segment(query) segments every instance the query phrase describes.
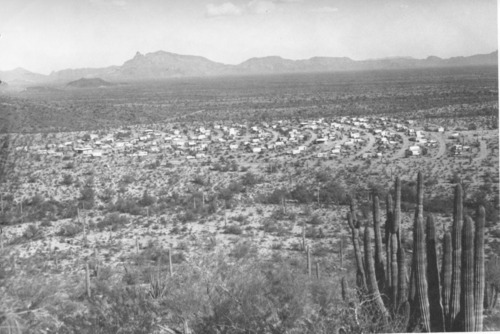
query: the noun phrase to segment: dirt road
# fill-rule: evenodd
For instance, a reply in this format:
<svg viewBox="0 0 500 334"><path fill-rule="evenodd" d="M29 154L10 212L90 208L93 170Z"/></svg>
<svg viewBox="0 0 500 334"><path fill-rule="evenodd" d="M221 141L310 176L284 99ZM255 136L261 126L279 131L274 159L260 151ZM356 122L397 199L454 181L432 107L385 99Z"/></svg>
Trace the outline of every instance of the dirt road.
<svg viewBox="0 0 500 334"><path fill-rule="evenodd" d="M303 146L309 146L317 139L317 135L312 131L308 131L310 130L306 131L310 134L310 138L305 142L304 142Z"/></svg>
<svg viewBox="0 0 500 334"><path fill-rule="evenodd" d="M444 136L443 134L431 133L431 137L436 140L439 146L438 151L435 156L434 158L438 158L446 154L446 145L445 141Z"/></svg>
<svg viewBox="0 0 500 334"><path fill-rule="evenodd" d="M365 153L371 150L373 147L375 143L375 139L374 135L368 132L367 134L368 138L368 143L353 157L350 159L352 160L363 155Z"/></svg>
<svg viewBox="0 0 500 334"><path fill-rule="evenodd" d="M410 146L408 137L405 135L401 133L399 134L403 141L402 147L394 154L394 156L387 160L394 160L398 159L403 158L405 157L405 153L406 149Z"/></svg>
<svg viewBox="0 0 500 334"><path fill-rule="evenodd" d="M267 132L271 133L273 137L267 142L271 144L271 143L275 143L277 140L279 136L279 133L276 131L272 129L266 129Z"/></svg>

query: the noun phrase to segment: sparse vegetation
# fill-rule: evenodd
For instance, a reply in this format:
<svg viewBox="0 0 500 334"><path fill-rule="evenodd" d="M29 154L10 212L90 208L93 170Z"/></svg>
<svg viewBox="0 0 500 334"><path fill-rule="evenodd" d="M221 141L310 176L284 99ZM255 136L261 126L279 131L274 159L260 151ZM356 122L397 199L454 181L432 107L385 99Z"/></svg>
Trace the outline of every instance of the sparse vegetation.
<svg viewBox="0 0 500 334"><path fill-rule="evenodd" d="M458 182L463 189L463 212L478 221L477 209L484 206L485 308L483 330L499 330L498 277L500 242L499 222L498 113L497 74L483 68L439 72L415 71L402 79L402 72L298 75L287 78L286 87L276 78L264 78L252 88L235 77L207 83L187 80L182 86L164 82L128 86L127 94L117 85L104 92L51 93L41 99L26 93L23 97L0 94L0 115L23 119L7 136L0 136L1 146L0 172L9 174L0 179L0 301L0 324L12 332L91 333L139 333L182 332L188 327L191 333L269 333L406 332L410 326L405 302L397 301L380 278L382 267L387 275L387 263L406 255L406 273L411 280L409 262L421 237L413 232L414 214L419 210L417 172L425 174L423 209L433 216L437 243L441 246L446 231L455 224L453 189ZM348 214L358 230L374 221L373 200L379 198L379 238L368 232L367 243L359 230L356 247L348 240L353 234L345 220ZM392 188L396 176L401 177L398 252L393 253L390 221L397 194ZM408 156L407 149L419 145L422 155ZM377 285L383 303L373 302ZM38 123L28 121L36 110ZM461 79L448 80L456 71ZM429 278L428 290L443 283L432 284ZM351 199L357 204L351 212ZM364 271L366 287L361 284ZM380 249L385 266L380 263Z"/></svg>

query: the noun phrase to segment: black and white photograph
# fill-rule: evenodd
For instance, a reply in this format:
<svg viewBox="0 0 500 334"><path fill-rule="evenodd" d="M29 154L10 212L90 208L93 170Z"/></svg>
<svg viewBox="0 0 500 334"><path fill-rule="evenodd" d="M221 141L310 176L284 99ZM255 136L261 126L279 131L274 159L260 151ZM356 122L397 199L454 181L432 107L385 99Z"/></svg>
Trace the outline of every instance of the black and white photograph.
<svg viewBox="0 0 500 334"><path fill-rule="evenodd" d="M499 138L498 1L492 0L0 0L0 334L324 334L500 331L500 189Z"/></svg>

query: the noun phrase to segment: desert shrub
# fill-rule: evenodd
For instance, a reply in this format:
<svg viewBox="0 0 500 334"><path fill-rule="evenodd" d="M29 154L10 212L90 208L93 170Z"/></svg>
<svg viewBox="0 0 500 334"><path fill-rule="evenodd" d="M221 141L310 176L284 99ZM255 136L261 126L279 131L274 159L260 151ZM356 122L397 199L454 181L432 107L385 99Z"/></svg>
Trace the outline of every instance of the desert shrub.
<svg viewBox="0 0 500 334"><path fill-rule="evenodd" d="M147 190L145 190L141 198L138 203L139 205L144 206L148 206L152 205L156 202L156 198L153 196L149 194Z"/></svg>
<svg viewBox="0 0 500 334"><path fill-rule="evenodd" d="M277 189L273 190L270 194L264 195L259 196L259 201L264 204L281 204L283 200L287 198L288 197L288 193L286 189L282 188L283 189Z"/></svg>
<svg viewBox="0 0 500 334"><path fill-rule="evenodd" d="M290 197L298 202L298 203L305 204L311 203L314 199L314 195L310 188L302 184L298 184L290 193Z"/></svg>
<svg viewBox="0 0 500 334"><path fill-rule="evenodd" d="M90 299L88 303L88 311L77 315L70 319L65 319L65 329L66 333L80 333L84 334L99 333L128 333L132 334L151 333L155 331L157 320L156 322L157 307L144 291L138 287L125 287L118 285L96 291L99 298Z"/></svg>
<svg viewBox="0 0 500 334"><path fill-rule="evenodd" d="M141 265L149 262L154 263L160 263L166 265L168 261L169 250L155 244L145 249L136 256L136 264ZM184 253L180 252L173 252L171 257L172 263L177 264L184 262L186 259Z"/></svg>
<svg viewBox="0 0 500 334"><path fill-rule="evenodd" d="M453 173L449 180L450 183L455 184L461 183L461 178L459 174L455 172L456 173Z"/></svg>
<svg viewBox="0 0 500 334"><path fill-rule="evenodd" d="M424 206L427 211L437 213L451 213L453 209L453 197L449 196L450 195L446 195L442 196L436 196L430 199L424 198Z"/></svg>
<svg viewBox="0 0 500 334"><path fill-rule="evenodd" d="M275 233L279 236L284 236L287 232L287 230L283 224L273 219L265 219L262 223L262 230L267 233Z"/></svg>
<svg viewBox="0 0 500 334"><path fill-rule="evenodd" d="M485 281L490 284L496 287L496 289L500 290L500 258L496 255L495 255L486 262L485 267Z"/></svg>
<svg viewBox="0 0 500 334"><path fill-rule="evenodd" d="M117 199L116 203L109 206L108 209L110 211L117 211L121 213L127 213L133 215L140 215L141 211L141 209L133 198L126 197L126 198L121 197Z"/></svg>
<svg viewBox="0 0 500 334"><path fill-rule="evenodd" d="M321 225L325 222L316 214L314 214L308 221L307 219L307 224L316 225Z"/></svg>
<svg viewBox="0 0 500 334"><path fill-rule="evenodd" d="M416 184L413 182L406 182L402 181L401 184L401 201L403 202L412 203L416 203ZM395 198L394 189L392 195L394 199Z"/></svg>
<svg viewBox="0 0 500 334"><path fill-rule="evenodd" d="M369 182L368 187L369 190L372 195L376 195L380 198L378 199L382 199L386 198L387 194L387 186L383 184L373 182Z"/></svg>
<svg viewBox="0 0 500 334"><path fill-rule="evenodd" d="M327 245L321 244L320 244L312 248L312 255L316 257L323 257L328 255L332 253L331 249Z"/></svg>
<svg viewBox="0 0 500 334"><path fill-rule="evenodd" d="M177 217L180 222L184 223L191 222L196 220L197 216L192 210L187 210L183 213L178 215Z"/></svg>
<svg viewBox="0 0 500 334"><path fill-rule="evenodd" d="M193 183L198 185L203 186L205 185L205 180L203 176L201 175L196 175L192 181Z"/></svg>
<svg viewBox="0 0 500 334"><path fill-rule="evenodd" d="M66 219L76 217L78 213L78 203L76 200L74 201L60 202L61 206L60 215L61 218Z"/></svg>
<svg viewBox="0 0 500 334"><path fill-rule="evenodd" d="M101 231L109 227L110 230L115 231L129 223L129 219L125 215L121 215L115 212L114 213L110 213L105 216L103 220L102 220L96 224L96 227Z"/></svg>
<svg viewBox="0 0 500 334"><path fill-rule="evenodd" d="M236 225L229 225L225 227L223 233L228 234L241 235L243 232L242 228L240 226Z"/></svg>
<svg viewBox="0 0 500 334"><path fill-rule="evenodd" d="M241 214L240 215L233 217L231 217L231 219L240 223L242 223L246 222L247 218L245 215Z"/></svg>
<svg viewBox="0 0 500 334"><path fill-rule="evenodd" d="M95 201L96 193L95 195L94 182L93 177L89 177L85 182L83 186L80 191L80 197L79 199L85 209L90 209L94 207Z"/></svg>
<svg viewBox="0 0 500 334"><path fill-rule="evenodd" d="M253 243L249 241L244 241L236 244L234 246L229 255L239 260L243 258L248 256L252 256L256 255L257 251L255 245L251 244Z"/></svg>
<svg viewBox="0 0 500 334"><path fill-rule="evenodd" d="M247 172L241 177L241 181L242 185L246 186L251 187L261 182L261 181L255 174L251 172Z"/></svg>
<svg viewBox="0 0 500 334"><path fill-rule="evenodd" d="M322 171L318 171L315 176L317 182L321 184L325 184L331 181L332 175L331 170L320 170Z"/></svg>
<svg viewBox="0 0 500 334"><path fill-rule="evenodd" d="M424 182L424 186L427 188L429 188L438 184L439 182L438 178L433 176L428 176Z"/></svg>
<svg viewBox="0 0 500 334"><path fill-rule="evenodd" d="M40 226L45 227L51 227L52 225L52 224L48 219L44 219L40 222Z"/></svg>
<svg viewBox="0 0 500 334"><path fill-rule="evenodd" d="M141 273L139 270L125 266L125 271L122 277L121 281L127 285L136 285L140 283L141 277Z"/></svg>
<svg viewBox="0 0 500 334"><path fill-rule="evenodd" d="M108 187L109 188L104 189L102 193L99 195L99 199L105 203L109 203L113 198L115 196L115 192L112 188Z"/></svg>
<svg viewBox="0 0 500 334"><path fill-rule="evenodd" d="M486 226L490 227L495 225L498 221L499 217L499 194L492 190L486 185L482 186L476 191L466 200L464 204L472 214L482 205L485 209L485 214Z"/></svg>
<svg viewBox="0 0 500 334"><path fill-rule="evenodd" d="M128 175L124 175L121 179L121 182L128 185L129 184L133 183L134 181L135 183L135 177L131 174L126 174Z"/></svg>
<svg viewBox="0 0 500 334"><path fill-rule="evenodd" d="M65 166L62 168L67 169L73 169L74 167L74 162L67 162Z"/></svg>
<svg viewBox="0 0 500 334"><path fill-rule="evenodd" d="M62 185L64 185L68 186L72 184L74 182L73 177L71 174L64 174L63 179L61 182Z"/></svg>
<svg viewBox="0 0 500 334"><path fill-rule="evenodd" d="M308 238L313 239L322 237L322 236L319 231L322 229L317 229L313 226L310 227L309 226L306 230L305 236Z"/></svg>
<svg viewBox="0 0 500 334"><path fill-rule="evenodd" d="M279 242L275 242L271 245L271 249L276 250L281 250L283 248L283 244Z"/></svg>
<svg viewBox="0 0 500 334"><path fill-rule="evenodd" d="M242 184L241 182L231 182L227 187L220 190L217 197L223 200L229 201L237 194L245 192L245 188Z"/></svg>
<svg viewBox="0 0 500 334"><path fill-rule="evenodd" d="M284 333L289 331L298 324L300 317L304 314L307 289L304 289L304 281L296 276L287 268L270 268L246 266L230 273L224 284L224 289L216 290L211 294L212 306L212 312L198 321L194 326L195 332L201 332L209 334L214 334L218 332L218 328L226 328L226 333L268 333L272 328L274 333Z"/></svg>
<svg viewBox="0 0 500 334"><path fill-rule="evenodd" d="M34 224L29 224L25 229L22 234L22 237L27 240L38 240L42 238L43 238L43 232L38 226Z"/></svg>
<svg viewBox="0 0 500 334"><path fill-rule="evenodd" d="M60 229L57 233L58 236L71 237L73 237L82 231L83 229L81 225L74 222L69 222L63 225L62 225Z"/></svg>
<svg viewBox="0 0 500 334"><path fill-rule="evenodd" d="M279 207L271 213L271 218L275 220L283 220L287 218L287 215L283 207Z"/></svg>

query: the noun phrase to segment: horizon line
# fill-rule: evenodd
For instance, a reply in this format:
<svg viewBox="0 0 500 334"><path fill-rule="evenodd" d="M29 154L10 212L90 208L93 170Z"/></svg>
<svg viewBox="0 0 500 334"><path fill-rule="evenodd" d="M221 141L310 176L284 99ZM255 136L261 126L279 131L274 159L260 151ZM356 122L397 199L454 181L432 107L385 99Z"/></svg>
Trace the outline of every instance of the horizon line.
<svg viewBox="0 0 500 334"><path fill-rule="evenodd" d="M256 57L251 57L241 62L235 64L225 63L210 59L204 56L198 55L177 53L160 49L160 50L143 53L137 50L134 55L126 60L120 65L115 64L106 66L96 67L71 67L58 70L50 70L48 74L33 71L21 66L18 66L12 69L6 70L0 69L0 72L12 72L18 70L23 70L35 74L49 76L55 73L67 70L96 69L101 69L111 67L118 67L133 59L138 55L144 56L161 52L179 56L199 57L218 64L229 66L238 66L250 60L254 59L277 58L284 59L282 60L299 61L310 60L316 58L327 58L336 59L346 58L353 61L358 62L374 60L408 59L417 60L425 60L431 57L435 57L444 60L456 58L462 58L480 55L488 55L497 52L498 54L498 48L488 53L473 53L469 55L458 55L445 58L434 55L429 55L424 58L418 58L411 56L389 56L376 58L354 59L347 56L314 56L307 58L300 58L296 59L288 58L284 58L279 55L271 55Z"/></svg>

